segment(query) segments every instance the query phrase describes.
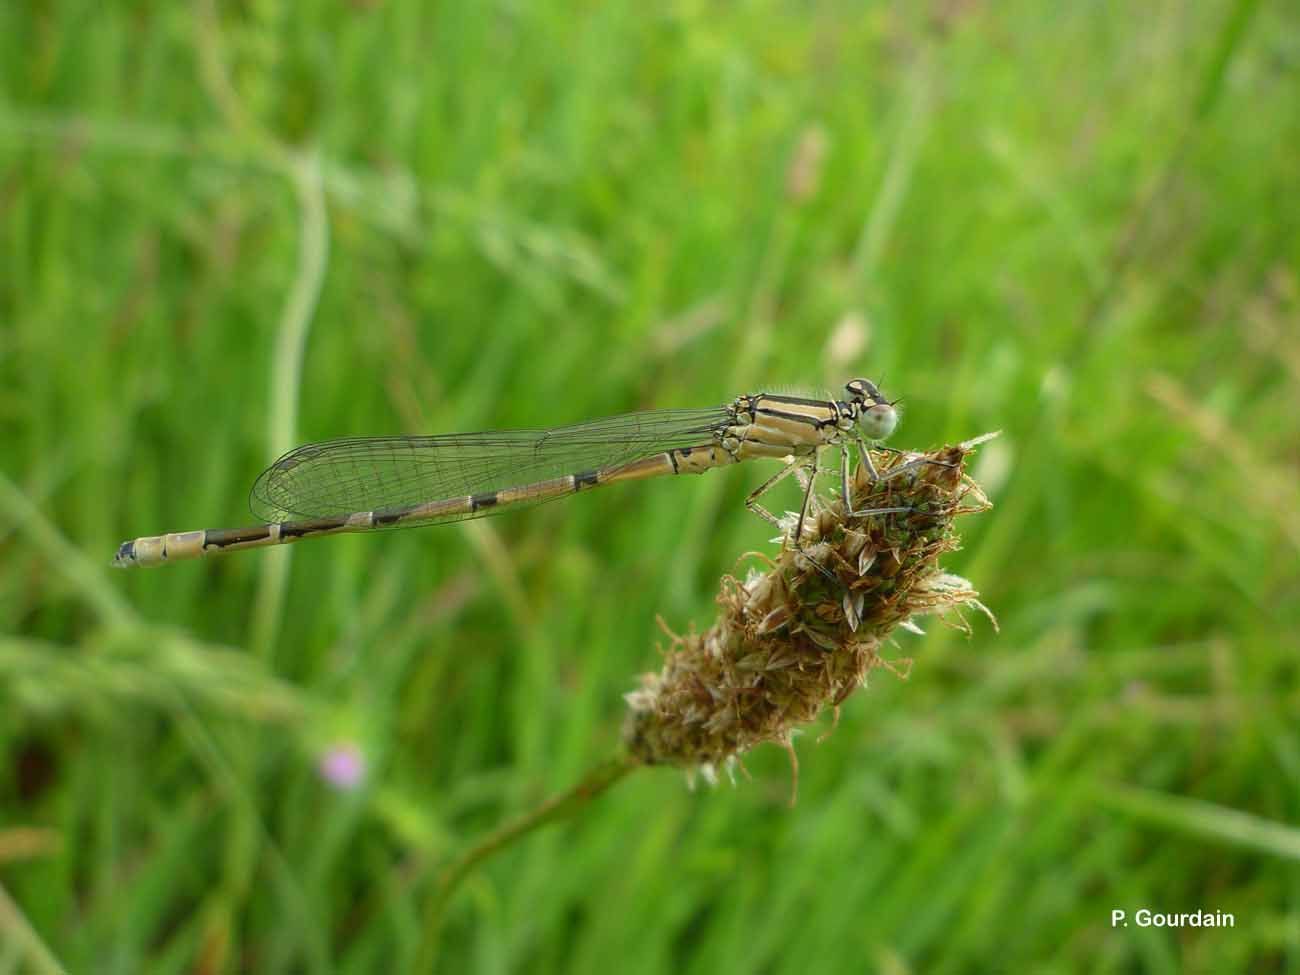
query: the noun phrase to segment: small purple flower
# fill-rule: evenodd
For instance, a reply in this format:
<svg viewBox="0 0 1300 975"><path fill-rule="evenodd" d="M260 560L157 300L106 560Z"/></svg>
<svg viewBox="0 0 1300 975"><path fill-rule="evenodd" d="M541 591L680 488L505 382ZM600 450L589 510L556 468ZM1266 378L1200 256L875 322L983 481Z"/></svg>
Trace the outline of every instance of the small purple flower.
<svg viewBox="0 0 1300 975"><path fill-rule="evenodd" d="M322 778L333 787L342 791L350 791L358 787L365 777L367 771L365 757L360 748L355 743L341 743L330 746L319 759L318 770Z"/></svg>

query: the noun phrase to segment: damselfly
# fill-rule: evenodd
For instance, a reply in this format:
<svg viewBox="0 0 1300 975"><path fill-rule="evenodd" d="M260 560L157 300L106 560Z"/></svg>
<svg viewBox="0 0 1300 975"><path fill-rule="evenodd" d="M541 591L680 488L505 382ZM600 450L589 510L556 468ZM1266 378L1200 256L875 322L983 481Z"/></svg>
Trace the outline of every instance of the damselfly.
<svg viewBox="0 0 1300 975"><path fill-rule="evenodd" d="M514 430L422 437L415 436L335 440L302 446L284 455L258 477L250 494L250 508L265 523L245 528L201 530L138 538L121 544L114 559L114 566L152 566L227 551L288 543L317 536L462 521L560 498L592 487L664 475L695 473L756 458L786 459L786 466L747 497L747 507L776 524L781 523L757 502L762 495L794 471L809 471L794 539L799 545L818 469L816 460L823 447L839 446L842 497L849 498L849 449L856 443L872 480L877 478L865 441L888 438L899 420L895 407L870 380L855 379L846 384L846 400L815 399L765 393L742 395L727 405L703 410L660 410L625 414L547 430ZM906 509L880 508L867 513L886 513Z"/></svg>

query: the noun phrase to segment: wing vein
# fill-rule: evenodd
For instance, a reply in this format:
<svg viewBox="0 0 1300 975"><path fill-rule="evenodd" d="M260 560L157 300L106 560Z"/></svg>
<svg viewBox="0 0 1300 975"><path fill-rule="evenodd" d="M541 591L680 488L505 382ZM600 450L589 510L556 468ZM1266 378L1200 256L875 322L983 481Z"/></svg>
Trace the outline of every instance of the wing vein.
<svg viewBox="0 0 1300 975"><path fill-rule="evenodd" d="M725 407L703 410L664 410L626 414L548 430L513 430L427 436L340 439L304 445L282 456L258 477L250 494L250 508L257 517L267 521L340 517L356 512L392 509L513 488L527 497L527 488L566 475L598 470L672 449L706 443L730 417ZM444 520L458 520L464 513Z"/></svg>

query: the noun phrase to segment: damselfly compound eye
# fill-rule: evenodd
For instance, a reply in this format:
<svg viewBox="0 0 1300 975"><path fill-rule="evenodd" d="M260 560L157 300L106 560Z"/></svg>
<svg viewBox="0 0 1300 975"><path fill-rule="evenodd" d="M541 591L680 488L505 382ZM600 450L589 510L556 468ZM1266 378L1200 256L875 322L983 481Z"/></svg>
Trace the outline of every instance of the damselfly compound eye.
<svg viewBox="0 0 1300 975"><path fill-rule="evenodd" d="M888 438L897 426L898 420L898 413L892 405L885 403L870 406L860 414L859 422L867 438L875 440L882 440Z"/></svg>

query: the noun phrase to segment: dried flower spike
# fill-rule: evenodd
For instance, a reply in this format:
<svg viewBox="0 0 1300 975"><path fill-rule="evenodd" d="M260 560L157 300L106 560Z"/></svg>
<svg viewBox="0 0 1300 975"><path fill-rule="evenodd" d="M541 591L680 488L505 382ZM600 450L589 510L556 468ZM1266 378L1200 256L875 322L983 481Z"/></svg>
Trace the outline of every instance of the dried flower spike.
<svg viewBox="0 0 1300 975"><path fill-rule="evenodd" d="M872 668L891 665L878 651L895 626L917 629L911 618L971 605L993 618L969 583L940 569L939 557L960 547L953 523L956 515L987 510L990 502L963 469L967 457L987 436L924 454L871 453L881 479L875 483L860 466L849 484L853 511L902 506L908 511L886 515L850 514L841 497L818 505L815 517L809 517L801 552L787 543L763 572L751 571L746 581L724 576L717 600L722 610L716 623L704 634L670 635L672 643L660 673L643 675L640 688L626 696L630 708L623 737L630 753L646 764L671 764L698 770L709 780L753 746L774 741L791 750L792 731L813 719L827 706L836 707L861 685ZM958 612L957 625L967 628Z"/></svg>

